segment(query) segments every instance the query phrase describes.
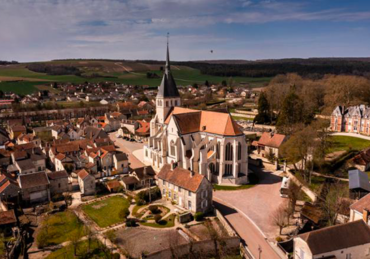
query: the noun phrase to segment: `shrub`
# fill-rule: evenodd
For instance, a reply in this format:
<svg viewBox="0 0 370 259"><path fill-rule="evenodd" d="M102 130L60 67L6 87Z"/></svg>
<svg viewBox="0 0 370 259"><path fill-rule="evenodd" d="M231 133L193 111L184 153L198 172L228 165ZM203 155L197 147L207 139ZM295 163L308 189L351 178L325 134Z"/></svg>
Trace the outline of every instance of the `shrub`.
<svg viewBox="0 0 370 259"><path fill-rule="evenodd" d="M161 198L161 192L159 188L157 187L150 189L151 195L151 201L153 201ZM140 199L145 201L148 202L149 202L149 191L147 190L139 192L136 196L136 199Z"/></svg>
<svg viewBox="0 0 370 259"><path fill-rule="evenodd" d="M136 221L134 218L128 218L126 221L126 227L133 227L137 226Z"/></svg>
<svg viewBox="0 0 370 259"><path fill-rule="evenodd" d="M148 208L151 212L153 214L157 214L158 212L158 206L154 205L150 205Z"/></svg>
<svg viewBox="0 0 370 259"><path fill-rule="evenodd" d="M276 236L276 241L278 242L282 242L283 241L282 237L278 236L277 238Z"/></svg>
<svg viewBox="0 0 370 259"><path fill-rule="evenodd" d="M136 199L136 204L137 206L141 206L145 204L145 201L142 199Z"/></svg>
<svg viewBox="0 0 370 259"><path fill-rule="evenodd" d="M46 246L48 241L48 236L46 232L46 230L42 229L38 235L37 236L37 244L38 248L42 248Z"/></svg>
<svg viewBox="0 0 370 259"><path fill-rule="evenodd" d="M195 213L194 217L196 221L202 221L204 218L204 213L202 212L199 212Z"/></svg>
<svg viewBox="0 0 370 259"><path fill-rule="evenodd" d="M126 209L122 209L119 213L119 217L122 219L126 219L129 215L130 213L128 208L124 208Z"/></svg>
<svg viewBox="0 0 370 259"><path fill-rule="evenodd" d="M156 223L159 223L160 222L162 217L160 216L162 215L158 214L157 215L156 214L154 218Z"/></svg>

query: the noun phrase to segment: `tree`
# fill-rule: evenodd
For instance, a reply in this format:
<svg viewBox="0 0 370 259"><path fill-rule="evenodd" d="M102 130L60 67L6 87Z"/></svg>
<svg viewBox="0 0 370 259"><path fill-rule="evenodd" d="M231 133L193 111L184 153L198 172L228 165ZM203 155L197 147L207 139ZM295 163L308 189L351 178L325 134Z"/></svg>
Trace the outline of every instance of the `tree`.
<svg viewBox="0 0 370 259"><path fill-rule="evenodd" d="M256 117L254 118L254 122L258 123L259 124L271 123L270 108L269 102L268 102L266 94L263 92L261 92L261 93L258 100L258 113Z"/></svg>
<svg viewBox="0 0 370 259"><path fill-rule="evenodd" d="M286 210L286 205L282 204L273 212L272 216L274 225L278 226L279 228L279 233L281 236L282 232L282 229L287 226L288 226Z"/></svg>
<svg viewBox="0 0 370 259"><path fill-rule="evenodd" d="M207 79L205 82L205 86L209 87L209 83Z"/></svg>
<svg viewBox="0 0 370 259"><path fill-rule="evenodd" d="M349 197L348 196L348 189L338 182L339 183L329 184L325 186L326 190L324 190L324 194L326 192L326 196L322 200L320 204L321 204L321 208L323 212L329 226L335 225L338 213L340 212L343 198Z"/></svg>
<svg viewBox="0 0 370 259"><path fill-rule="evenodd" d="M224 79L221 83L222 86L226 87L227 85L226 79L225 81Z"/></svg>
<svg viewBox="0 0 370 259"><path fill-rule="evenodd" d="M286 134L292 133L291 132L292 126L295 124L304 122L303 113L303 103L299 96L296 94L295 89L293 86L290 91L284 100L278 117L277 124L278 130Z"/></svg>

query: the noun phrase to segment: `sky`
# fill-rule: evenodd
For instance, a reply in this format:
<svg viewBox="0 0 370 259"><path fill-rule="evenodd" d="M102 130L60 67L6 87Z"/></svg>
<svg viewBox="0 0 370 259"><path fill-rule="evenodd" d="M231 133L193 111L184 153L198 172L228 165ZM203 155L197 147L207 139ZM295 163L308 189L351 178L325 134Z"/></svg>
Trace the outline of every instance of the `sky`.
<svg viewBox="0 0 370 259"><path fill-rule="evenodd" d="M370 0L364 0L0 0L0 60L16 60L22 62L72 58L141 59L165 60L166 34L170 33L170 51L172 60L243 59L247 60L291 58L326 57L370 57Z"/></svg>

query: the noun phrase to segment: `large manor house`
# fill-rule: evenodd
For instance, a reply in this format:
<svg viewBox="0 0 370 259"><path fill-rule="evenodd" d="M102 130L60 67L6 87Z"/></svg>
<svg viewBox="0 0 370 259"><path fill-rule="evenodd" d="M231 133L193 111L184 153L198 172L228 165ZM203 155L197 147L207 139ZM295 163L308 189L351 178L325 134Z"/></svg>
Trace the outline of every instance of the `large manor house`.
<svg viewBox="0 0 370 259"><path fill-rule="evenodd" d="M356 106L351 106L347 107L341 106L337 106L334 110L331 116L331 121L330 128L332 131L339 132L360 133L361 134L370 135L370 107L363 105Z"/></svg>
<svg viewBox="0 0 370 259"><path fill-rule="evenodd" d="M144 158L146 162L150 162L154 168L159 169L168 164L172 164L176 167L180 167L205 176L211 182L221 184L244 184L248 182L248 150L245 136L233 119L229 113L195 110L181 107L181 99L174 79L172 75L170 67L169 50L167 44L167 53L165 71L156 98L156 114L150 123L150 136L147 143L144 147Z"/></svg>

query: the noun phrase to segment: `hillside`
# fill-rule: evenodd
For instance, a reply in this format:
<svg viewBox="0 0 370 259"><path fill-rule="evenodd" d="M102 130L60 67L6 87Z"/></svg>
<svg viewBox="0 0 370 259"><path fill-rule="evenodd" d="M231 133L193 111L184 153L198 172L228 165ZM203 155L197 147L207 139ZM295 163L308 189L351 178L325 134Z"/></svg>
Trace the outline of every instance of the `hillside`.
<svg viewBox="0 0 370 259"><path fill-rule="evenodd" d="M46 85L55 82L84 83L82 82L100 82L107 81L135 85L147 85L152 87L159 86L162 74L161 67L163 67L163 62L156 62L156 64L152 64L136 61L99 60L56 60L58 61L26 63L6 65L0 66L0 91L13 91L19 94L27 94L38 90L42 85L44 90ZM228 77L215 76L202 74L200 70L183 65L179 65L173 64L172 71L178 85L187 85L195 83L202 84L206 81L217 84L224 80L229 81ZM253 87L259 87L269 82L270 78L262 78L232 77L234 83L248 83ZM34 72L43 69L46 67L50 70L54 68L73 68L80 72L77 74L64 74L59 71L54 74ZM147 72L158 75L154 78L147 78Z"/></svg>

